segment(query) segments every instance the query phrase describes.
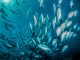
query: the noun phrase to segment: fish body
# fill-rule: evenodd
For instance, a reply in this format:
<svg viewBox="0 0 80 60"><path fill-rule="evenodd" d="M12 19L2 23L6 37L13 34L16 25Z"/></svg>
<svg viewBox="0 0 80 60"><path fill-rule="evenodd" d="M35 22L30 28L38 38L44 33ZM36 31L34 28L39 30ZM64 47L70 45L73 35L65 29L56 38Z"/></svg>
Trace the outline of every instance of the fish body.
<svg viewBox="0 0 80 60"><path fill-rule="evenodd" d="M61 9L62 8L58 7L57 12L57 16L58 22L61 18Z"/></svg>
<svg viewBox="0 0 80 60"><path fill-rule="evenodd" d="M37 19L35 15L34 16L34 24L36 27L37 23Z"/></svg>
<svg viewBox="0 0 80 60"><path fill-rule="evenodd" d="M68 49L68 45L65 45L62 50L61 53L63 53Z"/></svg>
<svg viewBox="0 0 80 60"><path fill-rule="evenodd" d="M62 0L58 0L58 1L59 6L62 2Z"/></svg>
<svg viewBox="0 0 80 60"><path fill-rule="evenodd" d="M70 3L70 7L72 10L73 4L73 0L71 0Z"/></svg>
<svg viewBox="0 0 80 60"><path fill-rule="evenodd" d="M56 6L57 5L53 4L54 15L56 12Z"/></svg>
<svg viewBox="0 0 80 60"><path fill-rule="evenodd" d="M43 0L38 0L39 4L40 2L40 7L44 7L43 3L45 1Z"/></svg>
<svg viewBox="0 0 80 60"><path fill-rule="evenodd" d="M32 30L32 23L28 24L30 25L30 29Z"/></svg>

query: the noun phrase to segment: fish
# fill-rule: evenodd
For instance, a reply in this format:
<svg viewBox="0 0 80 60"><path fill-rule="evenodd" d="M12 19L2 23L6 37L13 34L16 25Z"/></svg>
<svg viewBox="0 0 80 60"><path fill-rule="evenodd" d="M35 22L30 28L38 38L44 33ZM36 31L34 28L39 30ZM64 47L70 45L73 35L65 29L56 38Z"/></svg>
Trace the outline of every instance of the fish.
<svg viewBox="0 0 80 60"><path fill-rule="evenodd" d="M33 27L32 29L32 23L30 21L29 26L30 24L30 28L32 31Z"/></svg>
<svg viewBox="0 0 80 60"><path fill-rule="evenodd" d="M49 44L51 42L52 38L53 37L49 37L48 42Z"/></svg>
<svg viewBox="0 0 80 60"><path fill-rule="evenodd" d="M1 16L4 20L9 21L5 16L1 14Z"/></svg>
<svg viewBox="0 0 80 60"><path fill-rule="evenodd" d="M44 23L44 19L45 21L43 14L41 14L41 19L43 24Z"/></svg>
<svg viewBox="0 0 80 60"><path fill-rule="evenodd" d="M57 16L58 22L61 18L61 9L62 8L58 7L57 12Z"/></svg>
<svg viewBox="0 0 80 60"><path fill-rule="evenodd" d="M36 42L33 38L32 40L35 45L36 45Z"/></svg>
<svg viewBox="0 0 80 60"><path fill-rule="evenodd" d="M0 42L7 48L10 49L16 47L16 43L7 39L8 38L5 38L6 40Z"/></svg>
<svg viewBox="0 0 80 60"><path fill-rule="evenodd" d="M25 53L21 51L22 52L18 52L20 53L18 54L25 55Z"/></svg>
<svg viewBox="0 0 80 60"><path fill-rule="evenodd" d="M6 16L7 16L9 15L5 12L3 8L0 10L0 12Z"/></svg>
<svg viewBox="0 0 80 60"><path fill-rule="evenodd" d="M67 45L66 45L62 48L61 53L63 53L67 50L69 46Z"/></svg>
<svg viewBox="0 0 80 60"><path fill-rule="evenodd" d="M39 37L37 37L38 42L40 43L41 42Z"/></svg>
<svg viewBox="0 0 80 60"><path fill-rule="evenodd" d="M16 0L17 7L19 4L18 0Z"/></svg>
<svg viewBox="0 0 80 60"><path fill-rule="evenodd" d="M71 0L70 3L70 8L72 9L74 2L73 4L73 0Z"/></svg>
<svg viewBox="0 0 80 60"><path fill-rule="evenodd" d="M60 27L58 27L56 31L57 36L59 36L61 33L62 32L62 28Z"/></svg>
<svg viewBox="0 0 80 60"><path fill-rule="evenodd" d="M78 27L78 24L76 24L72 27L75 29Z"/></svg>
<svg viewBox="0 0 80 60"><path fill-rule="evenodd" d="M1 4L2 9L3 7L7 9L7 7L3 4Z"/></svg>
<svg viewBox="0 0 80 60"><path fill-rule="evenodd" d="M62 2L62 0L58 0L58 1L59 6Z"/></svg>
<svg viewBox="0 0 80 60"><path fill-rule="evenodd" d="M52 52L52 50L47 46L43 44L38 44L38 48L42 49L40 50L48 51Z"/></svg>
<svg viewBox="0 0 80 60"><path fill-rule="evenodd" d="M68 14L68 18L72 18L74 16L74 12L72 11Z"/></svg>
<svg viewBox="0 0 80 60"><path fill-rule="evenodd" d="M53 4L54 15L56 12L56 6L57 5Z"/></svg>
<svg viewBox="0 0 80 60"><path fill-rule="evenodd" d="M55 28L56 24L57 20L56 22L56 18L55 16L52 22L53 30Z"/></svg>
<svg viewBox="0 0 80 60"><path fill-rule="evenodd" d="M66 31L62 33L61 36L61 42L65 41L67 33L67 31Z"/></svg>
<svg viewBox="0 0 80 60"><path fill-rule="evenodd" d="M17 14L17 12L11 9L9 9L13 14Z"/></svg>
<svg viewBox="0 0 80 60"><path fill-rule="evenodd" d="M74 12L74 16L76 16L78 12L76 9Z"/></svg>
<svg viewBox="0 0 80 60"><path fill-rule="evenodd" d="M5 40L5 35L2 33L0 33L0 39Z"/></svg>
<svg viewBox="0 0 80 60"><path fill-rule="evenodd" d="M80 31L80 25L78 28L78 31Z"/></svg>
<svg viewBox="0 0 80 60"><path fill-rule="evenodd" d="M37 23L37 19L35 15L34 16L34 24L36 27Z"/></svg>
<svg viewBox="0 0 80 60"><path fill-rule="evenodd" d="M48 30L47 25L45 28L45 36L47 34Z"/></svg>
<svg viewBox="0 0 80 60"><path fill-rule="evenodd" d="M72 17L77 15L77 10L73 11L72 11L68 14L68 18L72 18Z"/></svg>
<svg viewBox="0 0 80 60"><path fill-rule="evenodd" d="M35 58L39 58L38 59L43 57L40 55L35 55Z"/></svg>
<svg viewBox="0 0 80 60"><path fill-rule="evenodd" d="M9 28L15 29L15 28L11 23L5 22L4 21L5 29L9 31L11 29Z"/></svg>
<svg viewBox="0 0 80 60"><path fill-rule="evenodd" d="M55 46L57 43L57 39L55 39L52 41L52 45Z"/></svg>
<svg viewBox="0 0 80 60"><path fill-rule="evenodd" d="M67 27L71 26L72 22L73 21L68 21L66 25Z"/></svg>
<svg viewBox="0 0 80 60"><path fill-rule="evenodd" d="M44 7L43 2L44 4L44 0L38 0L39 4L40 2L40 7Z"/></svg>

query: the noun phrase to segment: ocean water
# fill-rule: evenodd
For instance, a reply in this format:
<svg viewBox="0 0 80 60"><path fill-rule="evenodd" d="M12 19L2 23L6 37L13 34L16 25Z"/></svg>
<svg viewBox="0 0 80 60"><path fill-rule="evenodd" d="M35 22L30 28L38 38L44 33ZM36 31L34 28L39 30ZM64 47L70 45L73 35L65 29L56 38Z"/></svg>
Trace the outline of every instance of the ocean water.
<svg viewBox="0 0 80 60"><path fill-rule="evenodd" d="M80 60L80 0L0 0L0 60Z"/></svg>

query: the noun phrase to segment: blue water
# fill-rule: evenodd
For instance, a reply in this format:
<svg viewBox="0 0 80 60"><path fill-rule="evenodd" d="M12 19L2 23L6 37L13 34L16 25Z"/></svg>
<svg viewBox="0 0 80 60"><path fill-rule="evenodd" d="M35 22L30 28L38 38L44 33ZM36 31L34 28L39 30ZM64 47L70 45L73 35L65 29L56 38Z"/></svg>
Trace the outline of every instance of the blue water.
<svg viewBox="0 0 80 60"><path fill-rule="evenodd" d="M25 47L27 44L28 38L31 38L30 26L29 25L31 21L32 25L34 25L34 21L33 16L36 15L37 17L38 22L40 20L39 18L41 15L42 13L45 18L48 14L49 18L50 18L48 23L47 24L44 25L44 26L48 24L48 26L50 22L51 23L56 14L54 14L53 3L55 3L57 7L58 3L58 0L44 0L43 4L44 6L45 7L40 7L40 5L38 1L39 0L12 0L9 3L3 2L5 0L0 0L0 60L19 60L17 59L24 60L47 60L46 58L40 59L33 59L34 57L32 56L28 57L29 54L27 54L29 50L30 53L29 49L28 51L28 46L27 48ZM79 24L77 25L80 26L80 0L73 0L74 4L73 3L73 8L71 9L69 5L71 0L63 0L60 6L61 6L61 12L63 20L64 22L67 17L70 11L72 11L77 10L78 12L76 16L71 18L73 22L72 26L68 27L71 28L73 28L71 27L75 24ZM64 58L76 56L80 55L80 30L77 32L75 33L78 33L76 37L74 38L72 38L68 39L67 43L66 44L70 45L69 46L69 49L61 55L60 56L59 58L61 58L61 60L65 59ZM10 40L12 45L13 42L15 42L15 47L10 48L6 47L6 44L10 41L6 42L8 40ZM47 55L43 53L42 57L44 55L47 57L50 57L51 60L54 60L52 59L56 60L56 58L54 58L58 55L54 56L51 55L54 53L50 54L50 56L46 56ZM51 31L52 36L51 34L52 37L53 35L55 36L51 38L54 38L56 35L56 33L53 33L52 29ZM52 45L50 44L52 43L48 44L48 46L52 49L53 49ZM37 27L36 29L36 33L40 32L40 29L37 30ZM9 26L5 25L6 22L6 24L10 24L13 26L7 25ZM34 37L34 40L36 40L35 37L36 37L33 33ZM3 13L1 10L2 8L4 11ZM56 26L60 27L59 26L58 23ZM35 47L33 50L32 48L32 51L36 49ZM64 46L65 42L62 43ZM16 2L16 1L18 2L18 6ZM46 44L48 43L45 41L43 41L47 43L44 44ZM7 15L7 16L5 15L6 13ZM33 51L32 55L34 53ZM17 56L18 58L18 59L16 58ZM44 27L43 30L45 29ZM51 29L53 28L49 28ZM2 17L3 16L5 17Z"/></svg>

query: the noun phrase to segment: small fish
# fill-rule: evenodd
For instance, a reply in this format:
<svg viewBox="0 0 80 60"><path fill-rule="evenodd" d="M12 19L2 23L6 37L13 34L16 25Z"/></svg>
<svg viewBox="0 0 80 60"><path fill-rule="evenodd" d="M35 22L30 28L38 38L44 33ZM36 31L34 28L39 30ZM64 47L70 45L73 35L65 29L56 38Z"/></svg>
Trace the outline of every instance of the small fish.
<svg viewBox="0 0 80 60"><path fill-rule="evenodd" d="M51 49L47 46L42 44L38 44L38 47L43 50L46 51L51 51Z"/></svg>
<svg viewBox="0 0 80 60"><path fill-rule="evenodd" d="M19 44L17 42L17 47L19 50Z"/></svg>
<svg viewBox="0 0 80 60"><path fill-rule="evenodd" d="M61 42L65 41L67 33L67 31L66 31L62 33L61 38Z"/></svg>
<svg viewBox="0 0 80 60"><path fill-rule="evenodd" d="M32 31L32 23L30 21L29 26L30 24L30 28Z"/></svg>
<svg viewBox="0 0 80 60"><path fill-rule="evenodd" d="M68 45L65 45L62 50L61 53L63 53L68 49Z"/></svg>
<svg viewBox="0 0 80 60"><path fill-rule="evenodd" d="M18 0L16 0L17 7L19 5Z"/></svg>
<svg viewBox="0 0 80 60"><path fill-rule="evenodd" d="M51 42L52 38L53 37L49 37L48 42L49 44Z"/></svg>
<svg viewBox="0 0 80 60"><path fill-rule="evenodd" d="M7 7L3 4L1 4L1 7L3 7L7 9Z"/></svg>
<svg viewBox="0 0 80 60"><path fill-rule="evenodd" d="M71 26L72 22L73 21L68 21L67 23L67 27Z"/></svg>
<svg viewBox="0 0 80 60"><path fill-rule="evenodd" d="M9 49L12 48L16 47L16 43L15 43L11 41L7 40L8 41L1 41L1 42L5 47Z"/></svg>
<svg viewBox="0 0 80 60"><path fill-rule="evenodd" d="M8 20L5 16L1 14L1 16L4 20Z"/></svg>
<svg viewBox="0 0 80 60"><path fill-rule="evenodd" d="M57 43L57 39L54 39L52 43L52 44L54 47Z"/></svg>
<svg viewBox="0 0 80 60"><path fill-rule="evenodd" d="M58 22L61 18L61 9L62 8L58 7L57 12L57 16Z"/></svg>
<svg viewBox="0 0 80 60"><path fill-rule="evenodd" d="M15 10L9 9L13 14L17 14L17 12L13 11Z"/></svg>
<svg viewBox="0 0 80 60"><path fill-rule="evenodd" d="M0 11L0 12L6 16L8 16L4 10L3 7Z"/></svg>
<svg viewBox="0 0 80 60"><path fill-rule="evenodd" d="M53 4L54 15L56 12L56 6L57 5Z"/></svg>
<svg viewBox="0 0 80 60"><path fill-rule="evenodd" d="M41 14L41 19L43 24L44 23L44 19L45 21L43 14Z"/></svg>
<svg viewBox="0 0 80 60"><path fill-rule="evenodd" d="M76 23L73 28L76 29L78 26Z"/></svg>
<svg viewBox="0 0 80 60"><path fill-rule="evenodd" d="M40 39L41 38L37 37L38 42L40 43Z"/></svg>
<svg viewBox="0 0 80 60"><path fill-rule="evenodd" d="M47 25L45 28L45 36L47 34L48 30Z"/></svg>
<svg viewBox="0 0 80 60"><path fill-rule="evenodd" d="M23 52L19 52L19 54L24 55L26 54Z"/></svg>
<svg viewBox="0 0 80 60"><path fill-rule="evenodd" d="M78 31L80 31L80 25L78 28Z"/></svg>
<svg viewBox="0 0 80 60"><path fill-rule="evenodd" d="M43 57L40 55L35 55L35 58L39 58L38 59Z"/></svg>
<svg viewBox="0 0 80 60"><path fill-rule="evenodd" d="M43 2L44 4L44 0L38 0L39 4L40 2L40 7L44 7Z"/></svg>
<svg viewBox="0 0 80 60"><path fill-rule="evenodd" d="M77 10L73 11L72 11L68 14L68 18L72 18L72 17L77 15Z"/></svg>
<svg viewBox="0 0 80 60"><path fill-rule="evenodd" d="M58 0L58 1L59 6L62 2L62 0Z"/></svg>
<svg viewBox="0 0 80 60"><path fill-rule="evenodd" d="M76 16L78 12L76 9L74 12L74 16Z"/></svg>
<svg viewBox="0 0 80 60"><path fill-rule="evenodd" d="M35 15L34 16L34 24L36 27L37 23L37 19Z"/></svg>
<svg viewBox="0 0 80 60"><path fill-rule="evenodd" d="M68 14L68 18L72 18L74 16L74 12L72 11Z"/></svg>
<svg viewBox="0 0 80 60"><path fill-rule="evenodd" d="M56 31L57 36L59 36L61 34L62 28L60 27L58 27Z"/></svg>
<svg viewBox="0 0 80 60"><path fill-rule="evenodd" d="M32 40L35 45L36 45L36 42L33 38Z"/></svg>
<svg viewBox="0 0 80 60"><path fill-rule="evenodd" d="M72 10L73 4L73 0L71 0L70 2L70 6Z"/></svg>
<svg viewBox="0 0 80 60"><path fill-rule="evenodd" d="M57 17L55 17L52 22L53 28L54 29L56 25L56 21L57 23L56 18Z"/></svg>
<svg viewBox="0 0 80 60"><path fill-rule="evenodd" d="M4 23L5 27L8 31L10 28L15 29L15 28L11 23L5 22Z"/></svg>

